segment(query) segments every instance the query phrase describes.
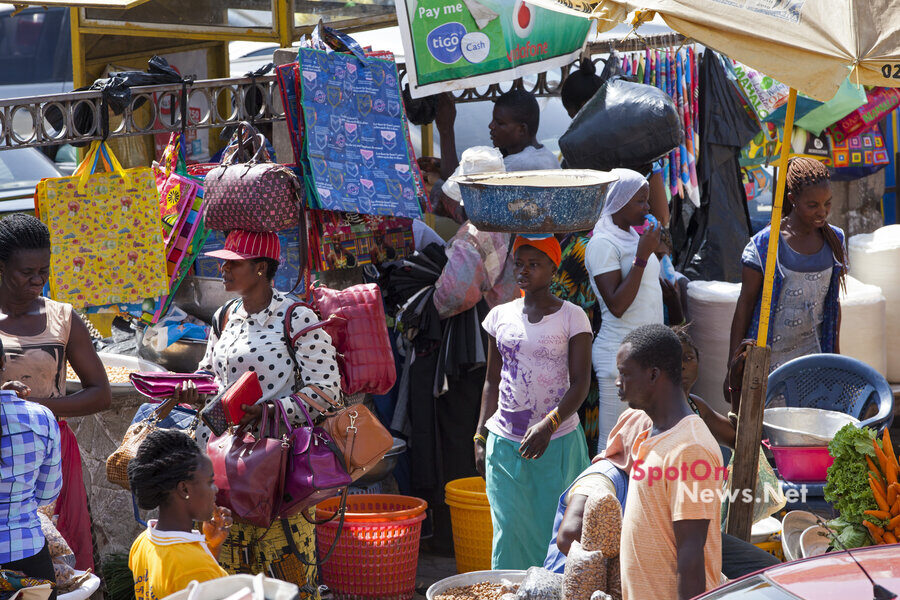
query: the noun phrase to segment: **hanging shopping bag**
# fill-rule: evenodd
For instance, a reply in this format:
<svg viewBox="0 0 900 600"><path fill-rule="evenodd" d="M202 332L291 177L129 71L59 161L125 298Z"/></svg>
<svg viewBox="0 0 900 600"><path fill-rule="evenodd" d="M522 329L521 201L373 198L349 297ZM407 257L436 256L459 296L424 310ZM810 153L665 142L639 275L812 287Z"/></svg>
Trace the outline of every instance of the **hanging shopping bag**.
<svg viewBox="0 0 900 600"><path fill-rule="evenodd" d="M201 187L197 180L187 174L186 162L183 151L183 134L172 133L169 142L163 153L160 163L154 163L153 168L160 197L159 201L160 215L164 221L170 217L172 226L163 228L165 242L168 250L172 237L178 233L195 199L200 191Z"/></svg>
<svg viewBox="0 0 900 600"><path fill-rule="evenodd" d="M168 293L168 280L166 276L164 247L159 210L159 195L151 168L123 169L105 142L95 141L75 174L69 177L48 179L37 184L36 196L40 217L50 230L52 243L50 289L53 298L79 308L120 303L139 302Z"/></svg>
<svg viewBox="0 0 900 600"><path fill-rule="evenodd" d="M408 125L402 100L396 63L385 55L367 55L352 38L320 25L313 36L312 47L301 47L298 52L299 85L300 89L297 130L302 132L301 160L310 208L413 218L421 215L420 201L425 194L408 139Z"/></svg>

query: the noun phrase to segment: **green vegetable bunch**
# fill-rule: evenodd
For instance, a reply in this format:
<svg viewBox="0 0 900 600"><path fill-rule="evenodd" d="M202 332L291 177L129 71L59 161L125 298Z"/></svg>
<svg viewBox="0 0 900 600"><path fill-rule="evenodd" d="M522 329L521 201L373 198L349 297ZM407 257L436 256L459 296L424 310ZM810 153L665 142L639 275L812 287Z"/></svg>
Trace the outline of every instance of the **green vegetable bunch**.
<svg viewBox="0 0 900 600"><path fill-rule="evenodd" d="M864 511L878 508L868 481L868 471L866 457L875 458L873 442L876 438L875 430L867 428L859 428L849 423L839 431L829 444L829 452L835 459L827 474L827 480L824 490L824 497L840 512L840 517L829 524L837 530L839 541L847 548L866 546L871 545L871 540L862 522L866 517Z"/></svg>

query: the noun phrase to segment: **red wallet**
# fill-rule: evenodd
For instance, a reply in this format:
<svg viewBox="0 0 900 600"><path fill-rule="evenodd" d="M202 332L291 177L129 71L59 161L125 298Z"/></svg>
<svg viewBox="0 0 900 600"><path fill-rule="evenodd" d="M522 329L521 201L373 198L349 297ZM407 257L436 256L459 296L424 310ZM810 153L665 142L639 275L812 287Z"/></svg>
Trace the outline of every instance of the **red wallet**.
<svg viewBox="0 0 900 600"><path fill-rule="evenodd" d="M248 371L210 402L200 413L201 418L212 431L218 436L222 435L227 428L238 424L245 414L242 405L253 405L262 398L262 391L256 371Z"/></svg>

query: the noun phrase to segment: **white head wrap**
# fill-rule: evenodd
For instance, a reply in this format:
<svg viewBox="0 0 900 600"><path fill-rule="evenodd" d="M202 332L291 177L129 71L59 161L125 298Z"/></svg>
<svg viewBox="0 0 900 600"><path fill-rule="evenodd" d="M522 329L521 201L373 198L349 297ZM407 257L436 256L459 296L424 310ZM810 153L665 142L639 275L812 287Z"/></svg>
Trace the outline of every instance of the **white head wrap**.
<svg viewBox="0 0 900 600"><path fill-rule="evenodd" d="M610 185L600 218L594 227L593 236L603 234L619 240L624 243L636 243L640 236L631 228L626 232L612 222L612 216L621 210L634 196L642 188L649 185L647 179L639 173L629 169L617 168L610 172L619 179Z"/></svg>

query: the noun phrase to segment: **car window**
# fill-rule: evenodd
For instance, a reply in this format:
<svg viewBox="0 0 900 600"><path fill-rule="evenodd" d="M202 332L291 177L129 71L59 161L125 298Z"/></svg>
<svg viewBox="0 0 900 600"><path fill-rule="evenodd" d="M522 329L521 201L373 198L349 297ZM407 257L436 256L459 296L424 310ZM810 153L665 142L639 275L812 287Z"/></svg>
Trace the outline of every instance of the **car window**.
<svg viewBox="0 0 900 600"><path fill-rule="evenodd" d="M0 11L0 62L3 66L0 70L0 85L15 85L61 81L71 81L70 33L68 23L68 8L43 9L39 8L28 8L14 15L12 11Z"/></svg>
<svg viewBox="0 0 900 600"><path fill-rule="evenodd" d="M59 176L59 172L47 158L37 150L31 149L12 149L0 151L0 190L33 187L43 178Z"/></svg>
<svg viewBox="0 0 900 600"><path fill-rule="evenodd" d="M788 592L759 574L731 585L725 586L700 598L702 600L803 600L797 596Z"/></svg>

